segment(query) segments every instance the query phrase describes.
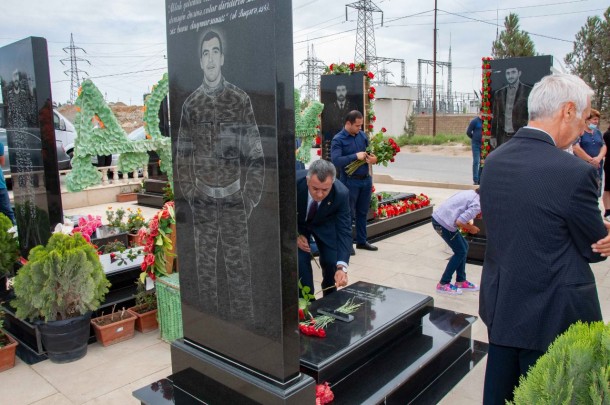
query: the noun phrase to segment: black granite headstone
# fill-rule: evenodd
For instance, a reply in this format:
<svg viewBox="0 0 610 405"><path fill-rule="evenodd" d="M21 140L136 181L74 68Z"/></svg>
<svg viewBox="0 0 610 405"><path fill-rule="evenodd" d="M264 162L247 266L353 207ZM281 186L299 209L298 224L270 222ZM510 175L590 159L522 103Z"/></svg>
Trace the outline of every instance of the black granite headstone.
<svg viewBox="0 0 610 405"><path fill-rule="evenodd" d="M314 403L314 381L299 372L299 337L297 323L296 197L294 159L294 122L292 28L291 0L219 0L183 2L168 0L166 4L171 135L174 152L174 177L184 338L172 345L173 380L179 390L199 390L195 395L203 401L244 401L230 393L239 392L254 401L265 403ZM218 386L227 387L219 395Z"/></svg>
<svg viewBox="0 0 610 405"><path fill-rule="evenodd" d="M344 128L346 114L350 111L357 110L365 115L365 76L366 72L362 71L349 74L335 74L323 75L320 82L321 102L325 105L321 115L322 149L322 157L330 161L330 149L332 138Z"/></svg>
<svg viewBox="0 0 610 405"><path fill-rule="evenodd" d="M0 48L0 83L5 121L4 125L7 130L9 157L14 196L15 210L22 256L27 257L29 250L36 245L45 244L50 236L52 227L63 221L60 185L56 152L47 46L45 38L31 37Z"/></svg>

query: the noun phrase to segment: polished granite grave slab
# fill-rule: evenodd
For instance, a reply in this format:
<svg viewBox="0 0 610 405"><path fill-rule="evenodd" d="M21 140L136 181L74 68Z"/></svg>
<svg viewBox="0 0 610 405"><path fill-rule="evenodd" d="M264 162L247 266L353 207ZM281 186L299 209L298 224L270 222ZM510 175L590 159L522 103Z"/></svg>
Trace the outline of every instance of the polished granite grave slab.
<svg viewBox="0 0 610 405"><path fill-rule="evenodd" d="M326 328L327 338L320 338L302 335L300 340L301 350L301 371L313 377L319 383L326 381L337 381L343 378L400 336L413 330L421 330L421 318L433 308L433 298L424 295L360 281L312 303L311 310L314 315L317 309L322 307L336 309L350 300L361 305L353 314L354 320L350 322L335 321Z"/></svg>
<svg viewBox="0 0 610 405"><path fill-rule="evenodd" d="M26 258L31 248L46 243L55 225L62 222L62 204L55 135L47 45L46 38L30 37L0 48L0 81L3 85L3 95L0 99L6 114L2 123L7 133L7 147L10 151L9 158L13 188L14 203L21 253Z"/></svg>
<svg viewBox="0 0 610 405"><path fill-rule="evenodd" d="M331 386L335 395L334 404L400 404L419 403L423 404L434 403L424 399L433 396L441 398L474 366L475 353L472 349L471 326L477 317L434 307L431 312L423 317L421 327L410 331L384 347L383 351L371 357L349 376ZM478 355L477 361L483 356Z"/></svg>

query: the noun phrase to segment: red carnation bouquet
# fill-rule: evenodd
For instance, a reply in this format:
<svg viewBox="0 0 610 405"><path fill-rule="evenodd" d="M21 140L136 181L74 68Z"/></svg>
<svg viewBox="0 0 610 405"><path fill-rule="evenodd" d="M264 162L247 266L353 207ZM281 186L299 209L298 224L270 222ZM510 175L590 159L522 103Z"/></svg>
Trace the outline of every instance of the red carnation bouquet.
<svg viewBox="0 0 610 405"><path fill-rule="evenodd" d="M387 167L388 164L395 161L394 157L400 150L399 145L391 138L385 139L384 134L387 130L383 127L381 131L374 135L370 139L369 146L367 147L366 152L374 155L377 157L377 164L381 164ZM348 175L352 175L357 169L367 162L364 160L356 160L346 165L345 170Z"/></svg>

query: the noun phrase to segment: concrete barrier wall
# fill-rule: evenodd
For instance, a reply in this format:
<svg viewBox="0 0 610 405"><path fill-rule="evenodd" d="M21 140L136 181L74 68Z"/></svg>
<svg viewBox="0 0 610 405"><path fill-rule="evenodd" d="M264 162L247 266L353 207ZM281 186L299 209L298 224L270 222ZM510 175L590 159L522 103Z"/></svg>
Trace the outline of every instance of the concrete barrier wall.
<svg viewBox="0 0 610 405"><path fill-rule="evenodd" d="M436 133L439 134L458 135L465 134L469 123L476 115L468 114L459 114L445 115L437 114L436 119ZM432 115L428 114L420 114L415 117L416 128L415 135L432 135Z"/></svg>

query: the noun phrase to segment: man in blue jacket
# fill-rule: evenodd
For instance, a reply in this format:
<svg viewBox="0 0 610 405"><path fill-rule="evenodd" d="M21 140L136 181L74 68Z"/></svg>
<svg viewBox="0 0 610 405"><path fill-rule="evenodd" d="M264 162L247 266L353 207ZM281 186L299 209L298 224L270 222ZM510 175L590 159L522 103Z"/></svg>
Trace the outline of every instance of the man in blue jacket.
<svg viewBox="0 0 610 405"><path fill-rule="evenodd" d="M309 171L298 171L297 176L297 207L298 229L299 235L297 239L298 251L298 267L299 275L302 285L310 287L312 294L314 289L309 241L312 235L318 245L320 264L323 275L322 287L325 295L334 292L336 288L347 285L347 273L352 239L349 203L349 192L341 182L335 181L336 170L333 164L325 160L320 159L313 162L309 167Z"/></svg>
<svg viewBox="0 0 610 405"><path fill-rule="evenodd" d="M468 127L466 131L467 136L471 139L471 146L473 158L473 185L479 185L480 173L480 162L481 146L482 136L483 116L483 112L481 108L478 116L471 120Z"/></svg>
<svg viewBox="0 0 610 405"><path fill-rule="evenodd" d="M364 120L362 113L354 109L346 115L344 128L334 136L331 145L331 160L340 170L340 181L349 189L352 219L355 223L356 231L356 248L375 251L379 248L368 243L366 225L372 192L372 178L369 173L370 165L377 162L377 156L366 152L369 142L368 137L362 130ZM356 160L363 160L367 163L359 167L353 174L348 175L345 170L345 166Z"/></svg>
<svg viewBox="0 0 610 405"><path fill-rule="evenodd" d="M489 346L483 398L483 404L502 404L513 398L513 391L519 380L544 352L556 337L577 321L589 322L603 320L594 277L589 263L603 261L610 252L609 222L603 221L598 202L596 169L564 151L581 134L590 111L592 91L579 77L563 74L546 76L532 88L528 101L529 123L515 134L511 141L497 148L486 160L481 179L481 207L486 227L487 241L481 284L479 313L488 330Z"/></svg>

